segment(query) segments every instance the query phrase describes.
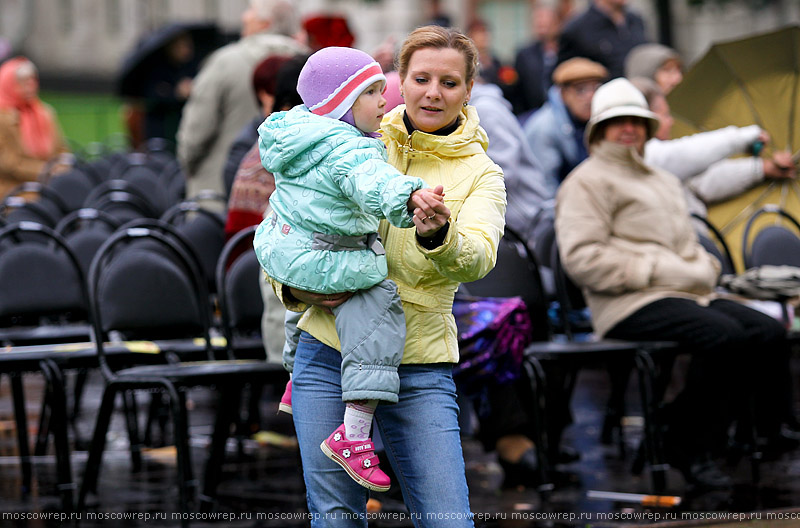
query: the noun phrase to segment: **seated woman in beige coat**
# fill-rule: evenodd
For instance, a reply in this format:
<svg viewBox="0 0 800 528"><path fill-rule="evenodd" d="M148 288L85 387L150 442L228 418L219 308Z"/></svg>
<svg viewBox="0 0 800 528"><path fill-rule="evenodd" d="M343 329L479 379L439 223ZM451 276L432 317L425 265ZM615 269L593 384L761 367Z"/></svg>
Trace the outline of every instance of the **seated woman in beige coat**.
<svg viewBox="0 0 800 528"><path fill-rule="evenodd" d="M644 164L644 145L658 127L658 117L648 109L644 96L627 80L620 77L598 88L592 101L592 116L586 128L590 157L570 173L556 194L556 229L562 261L569 276L583 288L598 336L631 340L658 340L678 342L681 352L691 353L691 361L683 390L665 409L664 421L668 428L665 439L668 462L682 471L689 483L706 488L728 488L733 481L716 466L711 456L727 443L727 427L747 406L748 387L755 387L759 432L769 443L782 441L781 423L789 419L788 347L784 328L774 319L735 302L716 297L714 290L720 268L719 263L700 246L692 226L680 181L671 174Z"/></svg>
<svg viewBox="0 0 800 528"><path fill-rule="evenodd" d="M38 73L34 64L24 57L16 57L5 62L0 68L0 201L15 187L26 181L35 181L48 163L67 150L58 126L53 109L41 101L38 96Z"/></svg>

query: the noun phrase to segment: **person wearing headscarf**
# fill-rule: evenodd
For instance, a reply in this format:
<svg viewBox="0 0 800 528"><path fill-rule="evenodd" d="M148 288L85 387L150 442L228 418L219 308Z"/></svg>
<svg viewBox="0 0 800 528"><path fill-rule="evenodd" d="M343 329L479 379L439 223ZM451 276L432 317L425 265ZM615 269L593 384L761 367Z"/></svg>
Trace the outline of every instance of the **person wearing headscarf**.
<svg viewBox="0 0 800 528"><path fill-rule="evenodd" d="M654 80L666 96L683 80L683 65L681 57L676 50L661 44L653 43L644 43L633 48L626 57L624 65L626 78L631 79L640 77Z"/></svg>
<svg viewBox="0 0 800 528"><path fill-rule="evenodd" d="M5 62L0 68L0 199L5 197L11 190L26 181L36 181L49 162L68 150L59 128L54 110L38 98L39 86L38 71L32 62L24 57L15 57Z"/></svg>

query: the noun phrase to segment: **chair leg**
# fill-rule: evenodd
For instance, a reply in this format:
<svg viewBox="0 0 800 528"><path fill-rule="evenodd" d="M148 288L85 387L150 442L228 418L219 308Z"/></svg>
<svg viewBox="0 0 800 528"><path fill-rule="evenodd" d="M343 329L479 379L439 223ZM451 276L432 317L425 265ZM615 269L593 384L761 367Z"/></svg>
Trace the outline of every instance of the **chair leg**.
<svg viewBox="0 0 800 528"><path fill-rule="evenodd" d="M210 452L206 464L202 492L200 497L201 511L211 511L216 500L216 488L220 479L221 470L224 460L227 440L230 436L232 426L237 424L238 411L242 393L240 387L230 386L224 386L219 389L220 394L213 433Z"/></svg>
<svg viewBox="0 0 800 528"><path fill-rule="evenodd" d="M156 393L151 395L147 416L143 441L143 445L158 447L170 444L167 437L167 425L169 421L169 415L170 411L163 399L163 394ZM156 424L159 428L160 436L157 443L154 439L154 428Z"/></svg>
<svg viewBox="0 0 800 528"><path fill-rule="evenodd" d="M9 373L14 405L15 418L17 431L18 446L22 475L22 489L23 495L27 495L31 491L32 473L32 463L30 455L30 448L27 427L27 418L25 406L24 392L21 373Z"/></svg>
<svg viewBox="0 0 800 528"><path fill-rule="evenodd" d="M529 382L530 396L533 402L532 408L533 416L533 427L532 436L535 446L539 470L540 484L537 489L544 501L554 488L548 449L548 445L546 429L546 405L544 396L546 382L542 366L536 358L530 357L522 361Z"/></svg>
<svg viewBox="0 0 800 528"><path fill-rule="evenodd" d="M154 445L152 435L154 415L161 400L161 393L154 393L150 395L150 401L148 405L147 417L146 420L142 444L147 446L160 447Z"/></svg>
<svg viewBox="0 0 800 528"><path fill-rule="evenodd" d="M628 385L632 366L627 359L618 361L610 361L607 367L609 373L611 390L601 431L601 442L605 445L611 445L616 442L621 460L625 458L625 441L622 426L622 419L625 413L625 396Z"/></svg>
<svg viewBox="0 0 800 528"><path fill-rule="evenodd" d="M58 488L61 495L63 511L68 512L72 511L73 505L73 494L75 486L73 482L68 437L68 422L66 402L66 393L64 385L63 373L52 360L45 360L41 365L44 371L50 370L50 382L47 389L51 396L51 429L54 440L58 479Z"/></svg>
<svg viewBox="0 0 800 528"><path fill-rule="evenodd" d="M182 515L182 526L188 526L188 514L190 510L190 500L191 490L194 486L192 479L191 459L188 429L188 422L185 393L177 390L172 384L164 384L169 396L169 403L174 425L174 432L177 455L178 480L180 511L186 515Z"/></svg>
<svg viewBox="0 0 800 528"><path fill-rule="evenodd" d="M77 426L77 420L80 413L81 403L83 392L88 377L89 369L79 369L75 378L73 390L73 405L69 417L70 424L72 428L76 444L81 443Z"/></svg>
<svg viewBox="0 0 800 528"><path fill-rule="evenodd" d="M189 446L190 437L189 432L188 408L186 403L187 397L186 391L182 390L177 392L179 397L180 404L183 414L182 420L184 425L183 433L185 440L185 445ZM191 454L191 450L189 449L184 450L185 458L184 466L185 468L186 481L191 488L197 487L197 483L194 478Z"/></svg>
<svg viewBox="0 0 800 528"><path fill-rule="evenodd" d="M655 398L656 391L653 386L657 375L654 361L647 350L639 350L635 356L640 387L640 393L644 418L644 456L650 467L651 480L653 492L658 493L666 488L666 471L668 467L664 461L661 433L661 427L658 421L656 409L658 404ZM635 473L637 468L633 468Z"/></svg>
<svg viewBox="0 0 800 528"><path fill-rule="evenodd" d="M264 384L262 383L253 382L249 385L248 402L248 410L246 422L247 430L245 433L248 437L259 430L261 426L261 420L260 403L264 390Z"/></svg>
<svg viewBox="0 0 800 528"><path fill-rule="evenodd" d="M51 417L52 394L49 390L45 390L44 396L42 400L39 417L39 424L36 436L36 441L34 447L34 456L43 456L46 454L47 442L49 434ZM44 368L42 372L45 378L47 387L54 383L49 377Z"/></svg>
<svg viewBox="0 0 800 528"><path fill-rule="evenodd" d="M90 491L96 494L97 488L97 484L102 456L106 441L106 436L114 406L117 389L113 384L109 384L105 389L98 413L94 431L84 472L84 476L79 491L76 509L81 512L84 508L86 496Z"/></svg>
<svg viewBox="0 0 800 528"><path fill-rule="evenodd" d="M141 471L142 465L141 444L139 440L138 427L138 411L136 403L135 395L133 391L127 390L123 392L123 401L127 428L129 439L129 445L131 457L132 471L137 472Z"/></svg>

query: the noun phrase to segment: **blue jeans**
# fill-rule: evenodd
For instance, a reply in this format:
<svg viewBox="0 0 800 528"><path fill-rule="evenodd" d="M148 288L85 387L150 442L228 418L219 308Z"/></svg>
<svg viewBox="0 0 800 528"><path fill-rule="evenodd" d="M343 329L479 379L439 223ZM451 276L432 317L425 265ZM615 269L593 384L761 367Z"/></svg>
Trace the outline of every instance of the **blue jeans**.
<svg viewBox="0 0 800 528"><path fill-rule="evenodd" d="M394 470L415 527L458 528L474 526L470 513L464 461L461 448L455 387L452 377L452 364L403 365L399 366L400 390L398 404L379 404L375 416L375 422L385 445L386 457ZM341 356L338 351L325 345L303 331L300 337L294 365L292 396L293 417L300 447L307 493L307 499L313 527L367 527L366 505L368 490L355 483L340 466L327 457L320 449L320 444L342 423L344 411L340 381Z"/></svg>

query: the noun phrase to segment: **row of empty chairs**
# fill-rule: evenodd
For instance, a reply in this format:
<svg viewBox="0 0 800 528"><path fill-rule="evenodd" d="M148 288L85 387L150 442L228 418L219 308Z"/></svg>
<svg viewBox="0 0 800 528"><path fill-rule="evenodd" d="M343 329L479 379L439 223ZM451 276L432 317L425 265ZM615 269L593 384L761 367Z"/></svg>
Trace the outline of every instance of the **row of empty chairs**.
<svg viewBox="0 0 800 528"><path fill-rule="evenodd" d="M91 460L77 500L81 508L88 493L96 489L105 433L117 392L123 394L134 468L140 461L138 427L133 389L145 387L166 393L178 452L178 487L181 510L188 511L194 494L186 425L185 390L195 386L214 387L222 391L200 503L212 505L226 440L239 415L238 405L243 388L249 384L286 383L283 367L265 364L259 324L263 308L257 283L260 270L252 248L253 228L236 236L226 248L223 217L202 207L200 200L218 200L218 196L202 196L197 200L182 200L182 179L173 156L167 153L119 154L76 167L42 184L28 185L4 202L0 227L0 341L12 351L0 358L0 370L12 379L23 473L23 494L31 489L31 468L21 378L24 372L41 372L47 379L36 451L45 450L48 434L55 439L59 489L64 510L74 507L74 487L69 452L65 375L66 370L101 369L107 386L90 451ZM142 353L141 345L131 346L133 339L156 343ZM32 192L39 197L33 201L20 202ZM58 343L79 342L67 349ZM91 334L93 343L81 347ZM210 339L212 333L227 339Z"/></svg>
<svg viewBox="0 0 800 528"><path fill-rule="evenodd" d="M188 506L191 475L186 444L183 393L175 388L211 384L225 391L212 444L213 462L209 462L204 497L212 497L225 439L239 412L233 408L245 382L284 383L286 375L281 367L264 363L260 332L261 301L256 282L260 269L252 251L241 251L250 247L254 227L232 239L220 254L215 272L224 344L213 347L209 337L215 309L207 281L190 246L174 227L159 220L144 219L128 223L109 235L94 258L86 288L81 265L61 235L43 225L26 222L9 225L0 230L0 291L16 291L16 297L3 295L2 309L18 322L32 322L35 317L53 316L48 326L35 325L38 331L48 327L52 340L44 337L38 341L51 344L28 347L16 347L0 358L1 370L18 382L23 372L42 372L47 378L49 408L43 410L52 420L39 426L50 431L56 440L59 480L65 507L72 502L66 423L64 369L101 367L109 387L92 446L90 472L82 489L81 501L96 485L97 471L115 391L147 385L160 387L169 395L179 453L184 463L179 463L180 501L185 510ZM86 317L89 310L94 346L59 348L58 328ZM20 453L24 460L25 482L30 486L30 462L27 450L27 438L20 437ZM125 345L133 339L157 343L156 348L142 350ZM132 447L139 445L135 414L128 424ZM184 364L180 358L213 361L221 352L225 362ZM242 355L249 357L260 350L262 359L244 363L236 359ZM27 432L24 410L18 417L18 433ZM117 374L117 367L156 362L148 367L134 367ZM109 341L115 344L107 351L102 343ZM124 399L126 407L134 402Z"/></svg>

